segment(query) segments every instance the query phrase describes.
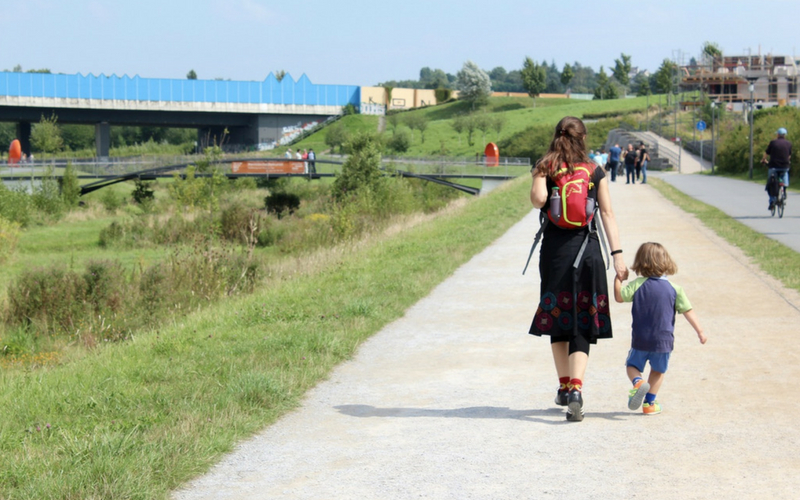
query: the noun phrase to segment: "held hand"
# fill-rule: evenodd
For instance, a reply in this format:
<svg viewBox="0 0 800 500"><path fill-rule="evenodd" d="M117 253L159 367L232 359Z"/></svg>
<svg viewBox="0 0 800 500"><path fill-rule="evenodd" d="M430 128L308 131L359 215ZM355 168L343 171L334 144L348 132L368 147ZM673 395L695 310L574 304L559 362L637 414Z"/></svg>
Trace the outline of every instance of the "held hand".
<svg viewBox="0 0 800 500"><path fill-rule="evenodd" d="M700 331L699 333L698 331L698 337L701 344L705 344L707 340L707 338L704 333L705 332Z"/></svg>
<svg viewBox="0 0 800 500"><path fill-rule="evenodd" d="M624 281L628 279L629 272L620 253L614 256L614 267L616 272L616 276L621 280L619 281Z"/></svg>

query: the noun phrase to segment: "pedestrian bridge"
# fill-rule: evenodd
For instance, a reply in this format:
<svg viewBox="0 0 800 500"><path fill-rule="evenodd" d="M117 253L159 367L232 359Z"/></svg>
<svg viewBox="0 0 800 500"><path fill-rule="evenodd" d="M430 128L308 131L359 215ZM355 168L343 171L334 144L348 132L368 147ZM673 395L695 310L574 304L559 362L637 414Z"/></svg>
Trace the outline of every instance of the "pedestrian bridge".
<svg viewBox="0 0 800 500"><path fill-rule="evenodd" d="M487 192L503 182L528 173L530 169L530 160L526 158L500 158L496 166L487 166L483 160L450 158L429 159L383 158L381 168L385 174L419 179L440 184L474 195ZM276 178L295 177L317 180L336 176L344 163L343 159L318 159L313 161L272 157L262 158L239 158L222 159L211 165L231 180L243 177L262 178ZM81 196L117 183L139 179L150 180L186 175L186 168L197 163L197 157L186 157L184 162L159 165L135 159L114 162L102 161L71 161L79 179L95 179L81 186ZM0 179L7 184L31 188L44 179L63 176L67 161L61 160L44 164L0 165ZM466 179L478 180L482 183L480 188L455 182L453 180ZM211 176L211 173L195 173L197 177Z"/></svg>

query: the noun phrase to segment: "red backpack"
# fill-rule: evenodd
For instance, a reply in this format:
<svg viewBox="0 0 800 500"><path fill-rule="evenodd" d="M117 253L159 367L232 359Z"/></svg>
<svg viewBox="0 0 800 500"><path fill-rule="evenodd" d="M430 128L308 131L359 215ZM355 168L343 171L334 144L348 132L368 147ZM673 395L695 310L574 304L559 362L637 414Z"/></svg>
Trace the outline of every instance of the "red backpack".
<svg viewBox="0 0 800 500"><path fill-rule="evenodd" d="M559 227L566 229L580 229L590 224L594 216L597 196L596 187L592 179L596 165L592 164L581 163L575 165L571 174L565 166L557 171L552 178L555 185L552 189L550 200L550 205L547 212L549 220Z"/></svg>

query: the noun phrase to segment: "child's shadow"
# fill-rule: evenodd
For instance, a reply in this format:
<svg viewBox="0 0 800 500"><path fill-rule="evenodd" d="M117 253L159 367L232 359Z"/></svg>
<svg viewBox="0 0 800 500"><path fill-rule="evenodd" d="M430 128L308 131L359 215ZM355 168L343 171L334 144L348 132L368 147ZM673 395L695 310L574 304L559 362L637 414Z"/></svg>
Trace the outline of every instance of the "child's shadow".
<svg viewBox="0 0 800 500"><path fill-rule="evenodd" d="M557 408L521 410L514 410L504 407L483 406L449 409L399 408L379 408L369 405L341 405L333 407L338 411L343 414L355 417L410 418L432 417L441 418L505 419L521 420L553 425L560 425L568 423L565 419L565 410ZM598 413L590 412L587 416L603 418L609 420L618 420L622 417L631 414L624 412L614 412Z"/></svg>

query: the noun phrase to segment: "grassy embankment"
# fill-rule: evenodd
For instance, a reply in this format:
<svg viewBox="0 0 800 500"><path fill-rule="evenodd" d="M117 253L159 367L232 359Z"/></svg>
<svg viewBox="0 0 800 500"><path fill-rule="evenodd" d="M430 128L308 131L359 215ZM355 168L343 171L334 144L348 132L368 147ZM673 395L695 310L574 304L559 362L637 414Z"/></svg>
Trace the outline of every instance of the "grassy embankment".
<svg viewBox="0 0 800 500"><path fill-rule="evenodd" d="M164 498L170 490L206 469L233 445L296 406L303 393L327 375L333 366L352 355L360 342L400 315L469 258L492 242L528 211L527 182L521 179L484 197L460 203L436 217L364 241L297 262L298 275L251 296L226 301L153 332L139 334L131 341L107 346L72 363L26 372L17 371L0 373L2 417L0 427L0 498Z"/></svg>
<svg viewBox="0 0 800 500"><path fill-rule="evenodd" d="M495 130L488 131L484 140L483 132L476 130L473 137L474 143L471 147L468 143L466 131L459 136L452 127L453 120L456 116L471 112L470 107L465 102L455 102L408 111L400 114L401 119L416 114L425 116L429 121L428 127L425 133L425 142L421 142L420 131L414 131L411 148L403 156L415 157L428 156L439 156L474 157L476 153L482 153L486 142L495 142L512 136L536 125L554 125L563 117L569 115L581 117L586 113L602 113L616 111L623 112L645 108L645 97L604 101L584 101L565 99L536 99L536 108L533 107L533 100L528 98L502 97L491 98L487 107L477 109L477 113L499 114L505 118L505 123L499 135ZM378 118L364 115L352 115L342 119L350 130L377 130ZM299 142L296 146L302 149L312 148L317 152L329 151L329 147L324 145L327 129L323 129ZM387 122L386 133L391 134L391 128ZM407 129L405 124L398 127Z"/></svg>
<svg viewBox="0 0 800 500"><path fill-rule="evenodd" d="M800 253L799 253L735 220L716 208L701 202L685 194L660 179L653 178L652 185L663 195L681 209L698 217L700 221L731 244L739 248L749 257L764 271L781 282L787 287L800 291Z"/></svg>

